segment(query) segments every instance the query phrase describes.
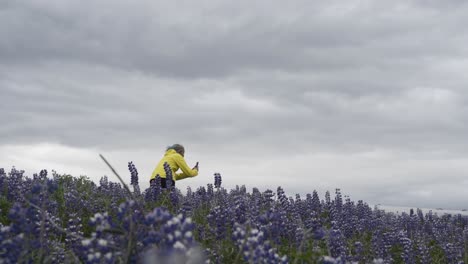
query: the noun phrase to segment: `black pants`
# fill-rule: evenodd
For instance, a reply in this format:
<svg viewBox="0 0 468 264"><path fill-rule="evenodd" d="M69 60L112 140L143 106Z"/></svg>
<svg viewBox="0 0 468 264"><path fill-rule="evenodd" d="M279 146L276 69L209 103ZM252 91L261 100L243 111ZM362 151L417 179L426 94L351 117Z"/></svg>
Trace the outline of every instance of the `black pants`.
<svg viewBox="0 0 468 264"><path fill-rule="evenodd" d="M167 188L166 182L166 178L160 178L161 182L161 187L163 188ZM172 181L172 186L175 187L175 181ZM150 185L154 180L155 182L155 179L151 179L153 180L150 180Z"/></svg>

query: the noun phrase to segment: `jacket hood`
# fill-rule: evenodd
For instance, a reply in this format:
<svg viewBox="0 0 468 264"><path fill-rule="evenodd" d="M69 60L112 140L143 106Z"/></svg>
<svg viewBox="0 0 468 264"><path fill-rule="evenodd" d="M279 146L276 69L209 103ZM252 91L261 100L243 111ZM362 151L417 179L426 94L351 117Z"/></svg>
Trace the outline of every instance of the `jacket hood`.
<svg viewBox="0 0 468 264"><path fill-rule="evenodd" d="M170 149L166 151L165 156L169 155L178 154L174 149Z"/></svg>

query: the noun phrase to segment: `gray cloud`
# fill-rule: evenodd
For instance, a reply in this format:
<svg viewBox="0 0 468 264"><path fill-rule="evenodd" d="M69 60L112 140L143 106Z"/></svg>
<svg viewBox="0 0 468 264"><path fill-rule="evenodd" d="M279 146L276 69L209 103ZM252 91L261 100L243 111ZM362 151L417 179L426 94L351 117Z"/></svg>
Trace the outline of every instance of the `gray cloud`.
<svg viewBox="0 0 468 264"><path fill-rule="evenodd" d="M196 6L160 3L152 1L141 1L137 4L115 1L56 2L18 1L4 8L0 29L1 35L5 37L0 43L1 56L9 62L29 64L34 61L55 60L65 60L82 61L170 76L192 78L217 78L253 69L276 70L292 72L305 71L329 72L356 68L413 67L430 59L467 54L463 44L467 38L460 37L467 30L462 26L466 20L461 4L445 5L445 9L427 8L425 3L405 1L397 4L367 3L359 4L351 2L343 8L342 3L334 2L328 5L306 2L297 5L275 6L263 1L251 2L247 6L241 3L214 3L210 1L203 1Z"/></svg>
<svg viewBox="0 0 468 264"><path fill-rule="evenodd" d="M8 68L9 77L1 80L4 97L2 123L7 124L2 134L3 143L19 140L44 141L52 139L57 142L78 146L132 147L136 145L144 145L148 139L181 138L192 141L208 142L255 143L308 150L309 146L340 151L381 147L420 150L441 149L462 150L466 145L463 135L466 130L463 94L453 90L426 88L416 88L394 93L352 95L321 89L306 89L292 81L288 90L274 88L249 92L250 83L242 81L191 81L165 79L84 65L75 66L41 65L40 70L34 67ZM261 84L275 83L276 77L269 80L258 78Z"/></svg>
<svg viewBox="0 0 468 264"><path fill-rule="evenodd" d="M0 146L33 146L45 142L80 150L103 150L117 153L122 158L138 150L151 154L174 142L186 143L215 170L221 163L228 174L258 175L260 184L269 175L275 179L270 184L283 184L295 192L306 191L282 178L292 172L298 181L308 182L307 176L294 170L308 171L318 155L332 155L323 162L328 167L316 168L312 173L324 172L336 180L317 183L322 190L340 185L367 199L402 204L411 200L429 204L451 203L456 198L438 199L434 188L444 186L444 194L457 189L466 170L459 162L454 169L452 159L465 160L468 143L466 139L468 118L466 85L467 47L466 13L468 6L462 1L400 1L385 3L373 1L342 2L298 1L276 6L267 1L231 2L207 1L181 4L152 1L35 1L21 0L0 2ZM357 183L341 175L352 169L358 170L363 159L360 154L387 150L393 159L373 160L375 168L356 175ZM394 182L384 177L370 184L369 174L399 175ZM335 170L335 163L351 162L347 169ZM293 166L297 169L277 169L280 163ZM430 160L439 166L435 169L421 161ZM296 157L308 158L306 162L295 162ZM136 155L144 164L151 159ZM62 162L71 164L73 153Z"/></svg>

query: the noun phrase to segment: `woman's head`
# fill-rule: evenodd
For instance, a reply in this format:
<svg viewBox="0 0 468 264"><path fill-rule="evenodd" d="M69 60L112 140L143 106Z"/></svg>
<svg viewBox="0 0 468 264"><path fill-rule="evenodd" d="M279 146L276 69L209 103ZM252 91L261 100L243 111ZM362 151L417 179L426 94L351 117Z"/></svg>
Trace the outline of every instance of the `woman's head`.
<svg viewBox="0 0 468 264"><path fill-rule="evenodd" d="M167 147L167 150L165 151L172 149L174 150L181 155L184 156L185 152L185 150L183 146L179 144L174 144L171 146Z"/></svg>

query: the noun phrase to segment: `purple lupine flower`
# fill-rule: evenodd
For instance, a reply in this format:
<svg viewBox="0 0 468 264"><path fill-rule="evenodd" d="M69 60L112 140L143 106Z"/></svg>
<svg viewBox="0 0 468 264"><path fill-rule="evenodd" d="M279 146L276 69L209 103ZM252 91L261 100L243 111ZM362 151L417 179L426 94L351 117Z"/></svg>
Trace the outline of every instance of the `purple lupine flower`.
<svg viewBox="0 0 468 264"><path fill-rule="evenodd" d="M271 207L269 210L259 216L257 220L259 228L265 235L268 239L273 241L279 244L281 236L286 232L284 229L283 216L280 212L273 210Z"/></svg>
<svg viewBox="0 0 468 264"><path fill-rule="evenodd" d="M6 192L4 195L4 193L8 187L8 180L6 176L5 172L3 168L0 168L0 194L1 194L6 196Z"/></svg>
<svg viewBox="0 0 468 264"><path fill-rule="evenodd" d="M183 249L184 251L188 249L193 245L194 241L193 237L193 233L195 226L191 219L186 217L180 214L174 217L173 217L166 222L162 228L165 235L165 242L166 246L172 247L179 250Z"/></svg>
<svg viewBox="0 0 468 264"><path fill-rule="evenodd" d="M247 221L252 224L256 223L256 219L259 217L260 213L261 203L262 199L261 194L257 188L257 191L252 193L251 198L246 201L247 213Z"/></svg>
<svg viewBox="0 0 468 264"><path fill-rule="evenodd" d="M340 257L344 260L346 259L346 255L347 249L344 236L343 235L340 229L339 229L335 227L330 230L328 241L328 245L330 253L330 256L336 258Z"/></svg>
<svg viewBox="0 0 468 264"><path fill-rule="evenodd" d="M206 191L205 187L202 186L197 189L197 193L198 195L203 196L207 195L207 191Z"/></svg>
<svg viewBox="0 0 468 264"><path fill-rule="evenodd" d="M215 179L214 184L215 188L219 189L221 186L222 179L221 178L221 174L219 173L215 173L214 176L214 181Z"/></svg>
<svg viewBox="0 0 468 264"><path fill-rule="evenodd" d="M179 209L180 213L187 217L191 215L193 210L193 206L191 200L189 199L185 199L182 203L182 207Z"/></svg>
<svg viewBox="0 0 468 264"><path fill-rule="evenodd" d="M404 231L400 231L398 235L399 239L399 243L403 245L403 249L402 256L401 256L405 263L411 264L415 263L413 252L412 247L413 249L413 244L411 240L407 237L405 232Z"/></svg>
<svg viewBox="0 0 468 264"><path fill-rule="evenodd" d="M375 230L373 230L372 221L372 209L365 203L361 200L359 200L356 206L356 211L355 215L357 216L357 224L356 231L360 233L364 233L365 231L369 231L371 232Z"/></svg>
<svg viewBox="0 0 468 264"><path fill-rule="evenodd" d="M442 247L445 253L447 263L460 263L457 261L461 260L462 257L461 250L456 244L452 243L447 243Z"/></svg>
<svg viewBox="0 0 468 264"><path fill-rule="evenodd" d="M68 248L77 249L79 248L81 242L78 238L83 236L81 218L76 212L70 214L70 218L69 218L67 226L65 229L67 231L65 239L65 242Z"/></svg>
<svg viewBox="0 0 468 264"><path fill-rule="evenodd" d="M126 201L120 204L118 208L117 214L117 218L121 225L125 231L130 232L134 231L134 225L131 224L134 223L142 222L144 217L143 212L140 211L140 206L137 201L131 200L126 200Z"/></svg>
<svg viewBox="0 0 468 264"><path fill-rule="evenodd" d="M109 185L108 177L106 176L102 176L104 177L101 177L100 181L99 181L101 189L107 190Z"/></svg>
<svg viewBox="0 0 468 264"><path fill-rule="evenodd" d="M311 204L312 210L316 210L314 211L320 212L321 210L321 205L320 200L318 194L316 190L314 190L312 196Z"/></svg>
<svg viewBox="0 0 468 264"><path fill-rule="evenodd" d="M252 189L252 195L256 195L261 194L260 190L258 188L254 187Z"/></svg>
<svg viewBox="0 0 468 264"><path fill-rule="evenodd" d="M396 238L394 233L390 232L387 232L383 233L383 241L384 257L384 261L392 263L393 261L393 259L390 253L391 248L397 243Z"/></svg>
<svg viewBox="0 0 468 264"><path fill-rule="evenodd" d="M23 202L24 200L22 196L22 194L24 190L23 177L24 171L15 170L17 169L13 166L10 172L9 171L8 180L8 190L10 190L6 193L8 194L7 198L10 200Z"/></svg>
<svg viewBox="0 0 468 264"><path fill-rule="evenodd" d="M340 257L336 258L328 256L323 256L320 261L320 263L325 264L346 264L346 260Z"/></svg>
<svg viewBox="0 0 468 264"><path fill-rule="evenodd" d="M145 249L154 245L159 245L164 238L164 234L161 229L162 225L172 218L172 215L165 209L157 207L149 213L145 215L144 222L149 229L143 239L141 240Z"/></svg>
<svg viewBox="0 0 468 264"><path fill-rule="evenodd" d="M319 240L323 238L325 234L323 230L322 225L320 221L320 218L317 212L313 211L312 211L309 216L304 223L305 226L309 231L312 236L313 239Z"/></svg>
<svg viewBox="0 0 468 264"><path fill-rule="evenodd" d="M111 227L111 219L108 214L107 212L105 213L98 213L94 214L94 216L90 218L89 223L91 225L96 227L96 231L97 233L101 233L107 229L110 229Z"/></svg>
<svg viewBox="0 0 468 264"><path fill-rule="evenodd" d="M297 227L295 231L295 246L300 249L300 245L301 246L303 241L305 238L305 232L303 228L299 227Z"/></svg>
<svg viewBox="0 0 468 264"><path fill-rule="evenodd" d="M419 259L421 264L427 264L431 263L431 257L429 251L429 249L423 240L424 239L419 239L417 243L417 248L419 252Z"/></svg>
<svg viewBox="0 0 468 264"><path fill-rule="evenodd" d="M207 185L207 195L210 197L212 197L214 193L213 184L209 183Z"/></svg>
<svg viewBox="0 0 468 264"><path fill-rule="evenodd" d="M40 171L39 175L35 173L33 175L33 180L42 181L43 181L47 178L47 174L48 174L47 170L44 169Z"/></svg>
<svg viewBox="0 0 468 264"><path fill-rule="evenodd" d="M419 222L420 223L424 221L424 215L421 209L419 208L417 208L417 214Z"/></svg>
<svg viewBox="0 0 468 264"><path fill-rule="evenodd" d="M157 226L164 223L170 219L172 218L172 216L167 209L166 209L158 207L149 213L145 215L145 224L149 226Z"/></svg>
<svg viewBox="0 0 468 264"><path fill-rule="evenodd" d="M274 200L273 201L274 194L272 190L268 189L263 193L263 205L266 207L270 207Z"/></svg>
<svg viewBox="0 0 468 264"><path fill-rule="evenodd" d="M45 177L46 179L48 174L47 170L44 169L40 171L40 178L41 180L45 180Z"/></svg>
<svg viewBox="0 0 468 264"><path fill-rule="evenodd" d="M278 187L277 190L277 196L279 203L280 204L282 209L287 210L288 206L288 199L285 194L283 189L280 187Z"/></svg>
<svg viewBox="0 0 468 264"><path fill-rule="evenodd" d="M325 203L328 209L330 208L331 204L331 199L330 192L327 190L325 194Z"/></svg>
<svg viewBox="0 0 468 264"><path fill-rule="evenodd" d="M18 263L20 259L23 250L23 246L25 242L25 237L24 233L17 233L13 231L11 226L0 226L0 260L5 263Z"/></svg>
<svg viewBox="0 0 468 264"><path fill-rule="evenodd" d="M343 214L342 216L343 208L343 202L342 198L341 191L338 187L335 191L336 197L335 195L335 200L333 201L333 205L331 208L331 213L330 215L332 220L337 222L336 223L340 226L341 226L343 219Z"/></svg>
<svg viewBox="0 0 468 264"><path fill-rule="evenodd" d="M220 240L225 238L227 229L228 218L228 214L227 209L225 206L215 206L210 212L207 217L208 222L212 229L216 237L216 239Z"/></svg>
<svg viewBox="0 0 468 264"><path fill-rule="evenodd" d="M149 234L144 241L146 250L143 253L142 260L146 263L152 263L156 260L166 262L186 263L189 259L198 263L204 261L204 256L196 245L193 237L193 233L195 226L191 219L180 214L174 217L164 209L156 208L150 213L146 215L145 220L147 224L151 227Z"/></svg>
<svg viewBox="0 0 468 264"><path fill-rule="evenodd" d="M178 210L179 206L179 199L180 201L179 194L179 190L175 188L171 188L171 191L169 195L170 201L174 209L174 210Z"/></svg>
<svg viewBox="0 0 468 264"><path fill-rule="evenodd" d="M236 243L243 254L242 255L245 261L251 263L288 263L287 256L281 256L278 254L276 249L272 247L270 243L265 237L264 232L257 229L251 229L247 231L243 225L236 224L233 232L232 237L235 243Z"/></svg>
<svg viewBox="0 0 468 264"><path fill-rule="evenodd" d="M468 239L468 218L460 215L437 215L430 212L425 215L418 208L411 213L398 215L371 208L362 201L355 203L345 196L345 202L339 197L329 201L329 206L314 194L308 194L304 202L297 194L296 199L287 198L282 188L275 202L273 192L269 190L261 193L256 187L248 194L244 186L237 185L232 191L221 188L209 195L204 186L193 193L189 189L184 197L175 187L167 197L179 199L170 208L186 219L192 215L197 219L209 212L208 225L198 224L192 228L197 241L205 241L212 261L226 262L225 245L218 240L230 239L227 233L238 225L245 231L242 239L233 235L232 240L242 254L245 250L236 241L254 238L261 242L258 248L249 249L248 262L275 263L280 262L275 255L279 255L275 247L284 243L298 246L302 240L313 250L323 243L324 230L332 220L332 228L327 237L330 245L334 230L338 230L345 245L355 242L353 251L346 250L346 255L334 256L333 261L351 261L391 263L394 246L404 249L401 256L406 263L431 263L430 248L443 249L446 258L437 261L460 264L465 257L464 248ZM140 262L151 261L151 256L170 262L179 257L183 261L203 255L196 245L188 245L183 241L176 241L184 227L167 224L173 217L166 209L167 217L158 222L139 210L143 206L136 201L129 201L121 184L111 182L105 177L101 178L99 187L85 178L74 178L53 172L51 180L43 170L30 179L21 171L14 169L7 175L0 169L0 200L10 212L0 211L0 262L34 261L28 257L33 255L45 262L80 262L95 263ZM372 234L372 249L365 257L360 253L363 246L359 241L365 238L365 234ZM158 201L149 198L152 187L144 191L146 201ZM262 235L252 235L249 230L258 230ZM157 203L149 203L143 207L148 209ZM207 190L212 193L213 184ZM337 251L334 246L329 251ZM90 217L93 223L87 224Z"/></svg>
<svg viewBox="0 0 468 264"><path fill-rule="evenodd" d="M354 244L355 252L355 256L354 254L353 260L359 263L366 262L365 256L364 253L364 246L360 241L356 241Z"/></svg>
<svg viewBox="0 0 468 264"><path fill-rule="evenodd" d="M343 231L343 235L348 239L352 238L356 232L357 230L358 222L358 218L355 211L355 207L354 203L350 200L350 198L346 196L344 206L343 204L342 211L341 228Z"/></svg>
<svg viewBox="0 0 468 264"><path fill-rule="evenodd" d="M157 197L161 192L162 187L161 178L158 173L150 185L153 191L153 200L154 202L157 198Z"/></svg>
<svg viewBox="0 0 468 264"><path fill-rule="evenodd" d="M81 240L81 246L79 251L82 259L87 263L115 263L122 255L122 251L115 251L111 249L116 245L114 241L110 235L106 235L103 231L109 229L110 226L108 216L106 213L102 214L97 213L90 220L91 224L96 227L96 232L93 232L90 238L85 238Z"/></svg>
<svg viewBox="0 0 468 264"><path fill-rule="evenodd" d="M138 180L138 172L135 166L132 161L128 163L128 168L131 174L131 185L133 186L134 190L135 193L140 194L140 190Z"/></svg>
<svg viewBox="0 0 468 264"><path fill-rule="evenodd" d="M247 193L247 189L245 185L241 185L239 190L239 194L244 195L248 194Z"/></svg>
<svg viewBox="0 0 468 264"><path fill-rule="evenodd" d="M243 196L237 196L233 199L235 199L234 203L235 219L236 222L242 224L244 224L247 220L246 215L247 217L247 209L246 204L243 198Z"/></svg>
<svg viewBox="0 0 468 264"><path fill-rule="evenodd" d="M192 195L193 197L193 193L192 190L190 186L187 186L187 188L186 197L189 198L193 198Z"/></svg>
<svg viewBox="0 0 468 264"><path fill-rule="evenodd" d="M167 189L171 189L173 185L173 178L172 171L169 164L166 161L164 164L164 168L166 175L166 187Z"/></svg>
<svg viewBox="0 0 468 264"><path fill-rule="evenodd" d="M64 244L57 240L53 240L49 243L51 243L51 252L50 250L44 260L45 263L51 262L49 263L65 263L67 251Z"/></svg>
<svg viewBox="0 0 468 264"><path fill-rule="evenodd" d="M25 230L30 229L23 225L29 225L32 223L26 223L25 219L26 217L26 210L18 203L14 203L9 212L8 217L11 222L9 226L0 226L0 259L8 263L18 263L21 255L26 245L27 239L25 234Z"/></svg>

